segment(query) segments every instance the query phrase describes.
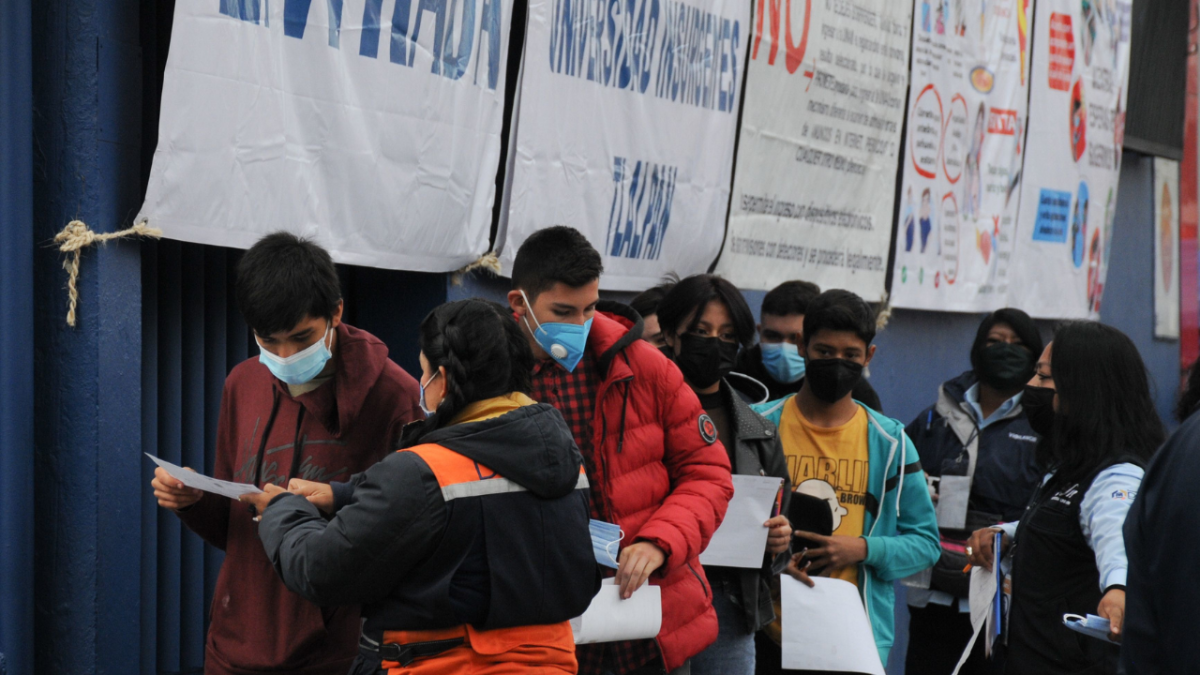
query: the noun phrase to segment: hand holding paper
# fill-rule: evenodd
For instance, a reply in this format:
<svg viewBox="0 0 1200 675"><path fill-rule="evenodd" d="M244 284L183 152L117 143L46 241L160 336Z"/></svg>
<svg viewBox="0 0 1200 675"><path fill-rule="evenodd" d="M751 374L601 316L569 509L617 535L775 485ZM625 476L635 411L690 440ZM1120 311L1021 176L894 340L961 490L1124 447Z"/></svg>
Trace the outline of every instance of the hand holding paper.
<svg viewBox="0 0 1200 675"><path fill-rule="evenodd" d="M870 675L884 675L884 669L877 650L872 629L855 585L839 579L814 578L814 587L810 588L787 576L781 578L782 608L782 666L788 669L866 673Z"/></svg>
<svg viewBox="0 0 1200 675"><path fill-rule="evenodd" d="M662 617L661 590L658 586L647 586L640 589L627 600L620 597L620 587L616 585L615 579L606 579L584 614L571 621L576 644L584 644L654 638L660 630Z"/></svg>
<svg viewBox="0 0 1200 675"><path fill-rule="evenodd" d="M244 494L255 494L263 492L259 488L253 485L215 479L181 467L146 453L148 457L171 476L186 486L196 489L217 494L233 499L237 499Z"/></svg>
<svg viewBox="0 0 1200 675"><path fill-rule="evenodd" d="M724 519L700 557L701 564L729 567L750 568L762 567L769 529L763 524L770 519L782 479L775 477L733 475L734 495L730 502Z"/></svg>

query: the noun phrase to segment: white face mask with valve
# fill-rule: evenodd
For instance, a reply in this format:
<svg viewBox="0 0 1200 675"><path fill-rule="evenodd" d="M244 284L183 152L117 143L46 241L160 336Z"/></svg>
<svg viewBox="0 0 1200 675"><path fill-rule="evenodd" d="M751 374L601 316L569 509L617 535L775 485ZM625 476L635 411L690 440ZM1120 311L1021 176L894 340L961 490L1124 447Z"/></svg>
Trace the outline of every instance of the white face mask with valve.
<svg viewBox="0 0 1200 675"><path fill-rule="evenodd" d="M309 382L321 372L332 355L330 348L333 328L331 322L322 338L307 348L288 357L279 357L266 349L255 334L256 342L260 348L260 361L279 379L287 384L295 386Z"/></svg>

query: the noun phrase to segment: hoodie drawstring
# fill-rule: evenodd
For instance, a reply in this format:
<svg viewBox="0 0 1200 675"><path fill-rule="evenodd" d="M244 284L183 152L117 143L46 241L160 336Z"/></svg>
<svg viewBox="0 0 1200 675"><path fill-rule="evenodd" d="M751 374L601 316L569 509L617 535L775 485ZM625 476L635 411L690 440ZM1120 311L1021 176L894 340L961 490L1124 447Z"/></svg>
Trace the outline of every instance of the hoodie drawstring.
<svg viewBox="0 0 1200 675"><path fill-rule="evenodd" d="M273 389L273 398L272 407L261 437L256 459L256 464L251 483L256 486L260 486L261 472L265 453L266 445L280 406L280 396L278 390Z"/></svg>
<svg viewBox="0 0 1200 675"><path fill-rule="evenodd" d="M301 464L301 457L305 436L301 434L302 426L306 411L305 407L301 404L297 417L293 446L293 453L291 465L288 476L289 482L291 478L296 478ZM287 487L285 483L284 487Z"/></svg>

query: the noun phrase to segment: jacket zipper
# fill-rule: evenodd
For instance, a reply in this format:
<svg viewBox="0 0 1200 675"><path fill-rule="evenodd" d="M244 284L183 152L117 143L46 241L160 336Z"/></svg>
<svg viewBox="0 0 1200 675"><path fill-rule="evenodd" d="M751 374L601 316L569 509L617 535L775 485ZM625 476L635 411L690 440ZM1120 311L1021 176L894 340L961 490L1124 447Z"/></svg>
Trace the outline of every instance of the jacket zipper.
<svg viewBox="0 0 1200 675"><path fill-rule="evenodd" d="M690 560L685 564L691 572L701 584L704 590L706 598L711 598L711 594L708 586L700 575L696 571L693 567Z"/></svg>

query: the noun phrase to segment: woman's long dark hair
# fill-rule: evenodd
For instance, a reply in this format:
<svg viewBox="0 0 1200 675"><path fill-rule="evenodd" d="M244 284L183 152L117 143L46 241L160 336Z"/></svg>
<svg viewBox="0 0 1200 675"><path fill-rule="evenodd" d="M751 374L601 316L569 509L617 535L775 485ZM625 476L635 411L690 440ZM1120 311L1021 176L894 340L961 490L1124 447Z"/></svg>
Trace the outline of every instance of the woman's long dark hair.
<svg viewBox="0 0 1200 675"><path fill-rule="evenodd" d="M1080 480L1101 467L1131 456L1147 461L1165 439L1164 427L1154 407L1145 366L1135 345L1123 332L1091 320L1065 323L1055 332L1052 342L1050 372L1059 398L1052 437L1038 446L1037 459L1041 467L1056 471L1056 481Z"/></svg>
<svg viewBox="0 0 1200 675"><path fill-rule="evenodd" d="M752 344L755 333L755 324L753 315L740 291L730 282L716 275L698 274L683 279L673 286L659 304L657 312L660 327L664 333L675 335L681 327L688 331L698 324L705 309L710 302L719 301L728 309L740 347L747 347ZM683 322L690 319L689 326L683 326Z"/></svg>
<svg viewBox="0 0 1200 675"><path fill-rule="evenodd" d="M515 392L530 394L534 357L526 339L508 309L496 303L479 299L470 299L443 304L429 313L420 325L420 348L434 371L441 367L446 367L446 393L433 415L423 422L410 425L405 431L401 447L409 447L418 443L422 437L435 430L449 425L456 416L471 403Z"/></svg>

